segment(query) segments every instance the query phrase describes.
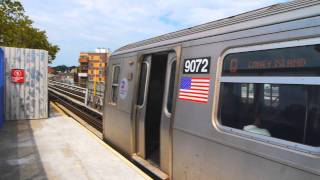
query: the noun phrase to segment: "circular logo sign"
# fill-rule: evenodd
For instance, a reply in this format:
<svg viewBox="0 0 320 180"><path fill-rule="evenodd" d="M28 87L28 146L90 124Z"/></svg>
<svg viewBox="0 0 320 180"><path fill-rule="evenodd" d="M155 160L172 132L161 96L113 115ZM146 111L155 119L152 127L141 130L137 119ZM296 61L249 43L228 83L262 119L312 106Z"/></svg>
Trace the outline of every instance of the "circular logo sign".
<svg viewBox="0 0 320 180"><path fill-rule="evenodd" d="M128 91L128 80L125 78L120 81L119 95L121 99L125 99L127 95Z"/></svg>
<svg viewBox="0 0 320 180"><path fill-rule="evenodd" d="M12 69L11 72L11 76L12 82L17 83L24 83L24 73L25 75L24 69Z"/></svg>
<svg viewBox="0 0 320 180"><path fill-rule="evenodd" d="M22 75L22 74L21 70L18 70L14 71L14 76L17 77L21 77Z"/></svg>

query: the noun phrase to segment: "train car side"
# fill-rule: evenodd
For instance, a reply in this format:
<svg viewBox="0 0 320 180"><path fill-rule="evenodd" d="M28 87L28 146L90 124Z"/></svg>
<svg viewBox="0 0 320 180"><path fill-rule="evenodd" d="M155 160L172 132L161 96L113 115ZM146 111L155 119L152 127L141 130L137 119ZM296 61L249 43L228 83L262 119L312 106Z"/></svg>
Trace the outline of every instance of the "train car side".
<svg viewBox="0 0 320 180"><path fill-rule="evenodd" d="M152 169L159 168L157 172L162 178L179 179L222 179L226 180L241 179L251 180L260 179L286 179L295 180L320 178L320 151L317 140L308 140L302 132L303 140L299 136L290 138L279 130L269 132L265 129L255 128L256 132L242 130L250 126L242 127L234 127L232 123L224 123L220 118L231 119L237 116L247 118L246 114L255 114L258 120L262 115L253 111L245 111L241 103L232 99L232 94L225 94L231 89L241 95L244 90L246 101L252 101L258 94L253 94L248 90L265 83L264 87L271 95L267 101L273 109L272 102L281 103L277 98L286 94L278 89L291 89L292 83L298 86L292 92L305 92L305 85L319 85L319 80L314 75L293 83L291 71L298 71L308 65L305 61L296 58L287 63L287 67L282 66L281 72L271 67L267 57L261 65L261 57L257 55L258 60L253 62L252 66L246 67L244 75L237 76L237 70L242 66L240 60L230 60L230 64L225 65L224 60L230 55L236 56L247 52L264 51L268 56L268 50L282 50L299 47L319 47L320 41L320 13L320 4L308 7L298 8L297 12L310 11L310 16L297 15L295 10L274 16L280 18L284 14L298 17L280 22L270 23L249 28L239 28L248 24L233 25L234 31L224 31L199 38L183 39L170 39L143 45L135 44L124 47L113 54L108 64L103 123L105 140L113 145L129 157L147 168ZM295 103L294 110L288 110L286 117L291 117L295 123L295 118L287 114L291 112L308 114L309 110L302 111ZM204 64L195 69L189 64L197 61ZM224 77L225 67L229 67L232 77ZM223 101L230 101L229 106L222 105L222 97L230 97ZM260 74L269 67L270 71L265 78ZM298 125L290 125L290 121L282 123L294 128ZM230 105L239 103L239 108ZM289 52L299 52L299 48ZM263 17L253 22L262 21ZM197 87L191 91L193 84ZM274 128L277 124L267 126ZM273 20L269 17L263 20ZM317 131L312 134L318 136ZM286 87L282 88L282 82ZM311 15L312 10L316 13ZM302 50L308 52L307 48ZM272 69L276 72L274 76ZM260 73L258 78L256 72Z"/></svg>
<svg viewBox="0 0 320 180"><path fill-rule="evenodd" d="M191 42L185 43L182 52L182 59L187 59L191 57L211 57L212 61L210 77L211 79L210 90L210 97L211 101L207 104L198 104L177 100L173 132L173 179L264 179L318 179L320 174L320 166L319 155L312 155L311 152L301 152L301 150L296 150L288 149L289 143L284 142L279 146L268 143L269 139L257 140L257 136L251 136L250 138L233 133L229 133L221 130L221 126L215 109L218 105L219 89L219 81L220 75L216 70L222 67L221 62L224 55L228 50L243 47L257 46L272 43L277 44L277 42L294 42L290 40L300 40L320 36L319 16L314 18L306 19L233 33L212 38L205 43L199 40ZM221 42L219 39L225 39ZM277 31L280 29L284 31Z"/></svg>

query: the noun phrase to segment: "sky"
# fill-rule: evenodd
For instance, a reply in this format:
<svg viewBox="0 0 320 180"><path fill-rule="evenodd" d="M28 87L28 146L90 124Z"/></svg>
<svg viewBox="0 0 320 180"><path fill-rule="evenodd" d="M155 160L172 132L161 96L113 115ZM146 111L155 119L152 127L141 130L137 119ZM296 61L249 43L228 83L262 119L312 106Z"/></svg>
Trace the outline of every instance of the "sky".
<svg viewBox="0 0 320 180"><path fill-rule="evenodd" d="M93 51L97 48L108 48L113 51L127 44L197 25L246 12L274 4L289 1L287 0L200 0L196 1L192 0L21 0L27 14L34 22L34 26L42 30L46 31L50 42L59 45L60 49L54 62L51 66L64 65L70 66L74 65L78 65L79 52Z"/></svg>

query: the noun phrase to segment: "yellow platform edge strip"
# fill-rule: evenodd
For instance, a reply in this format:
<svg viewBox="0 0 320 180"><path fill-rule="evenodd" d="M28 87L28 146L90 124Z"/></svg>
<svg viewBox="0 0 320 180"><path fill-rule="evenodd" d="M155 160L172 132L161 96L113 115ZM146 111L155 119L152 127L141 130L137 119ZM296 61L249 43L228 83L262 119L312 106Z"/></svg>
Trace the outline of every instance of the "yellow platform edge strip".
<svg viewBox="0 0 320 180"><path fill-rule="evenodd" d="M57 106L54 102L50 102L50 105L58 112L64 116L68 116L64 111Z"/></svg>

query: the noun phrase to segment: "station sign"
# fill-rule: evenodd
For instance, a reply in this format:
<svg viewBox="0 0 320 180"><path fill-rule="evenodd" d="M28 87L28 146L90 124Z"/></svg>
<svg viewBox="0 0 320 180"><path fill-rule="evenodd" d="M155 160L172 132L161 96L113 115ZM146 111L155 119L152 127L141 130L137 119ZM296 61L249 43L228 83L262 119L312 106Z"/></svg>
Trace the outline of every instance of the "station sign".
<svg viewBox="0 0 320 180"><path fill-rule="evenodd" d="M24 83L25 72L24 69L12 69L11 72L11 78L13 83Z"/></svg>

